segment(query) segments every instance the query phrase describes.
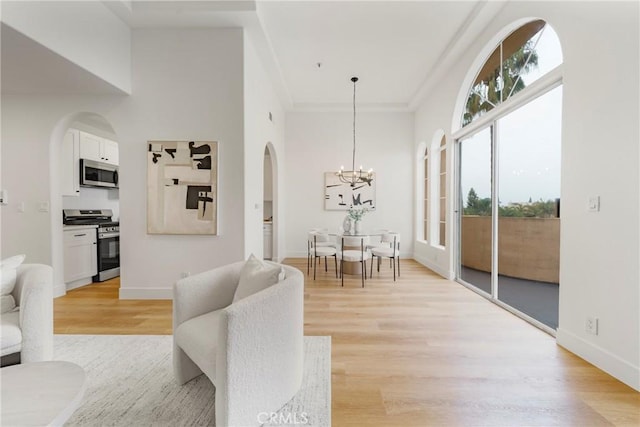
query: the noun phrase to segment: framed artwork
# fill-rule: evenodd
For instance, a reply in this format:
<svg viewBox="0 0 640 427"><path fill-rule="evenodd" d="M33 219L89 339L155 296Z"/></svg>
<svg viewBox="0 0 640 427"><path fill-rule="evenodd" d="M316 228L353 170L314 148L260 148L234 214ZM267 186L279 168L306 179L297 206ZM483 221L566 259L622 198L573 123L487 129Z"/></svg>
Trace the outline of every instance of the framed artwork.
<svg viewBox="0 0 640 427"><path fill-rule="evenodd" d="M218 164L218 142L204 141L149 141L147 156L147 233L152 234L184 234L217 235L217 217L218 197L217 186Z"/></svg>
<svg viewBox="0 0 640 427"><path fill-rule="evenodd" d="M376 206L375 198L376 176L374 172L370 181L356 185L352 187L348 184L341 182L336 172L325 172L325 210L347 210L353 206L367 206L374 211ZM350 173L345 170L345 174Z"/></svg>

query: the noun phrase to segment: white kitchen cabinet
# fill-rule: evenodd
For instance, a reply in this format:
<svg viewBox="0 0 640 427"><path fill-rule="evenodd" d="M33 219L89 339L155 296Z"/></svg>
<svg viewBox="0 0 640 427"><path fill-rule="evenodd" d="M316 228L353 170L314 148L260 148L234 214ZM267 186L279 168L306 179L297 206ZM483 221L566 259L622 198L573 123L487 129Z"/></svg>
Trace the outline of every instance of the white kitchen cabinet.
<svg viewBox="0 0 640 427"><path fill-rule="evenodd" d="M80 131L80 158L92 160L111 164L118 165L118 157L119 155L117 142L112 141L86 132Z"/></svg>
<svg viewBox="0 0 640 427"><path fill-rule="evenodd" d="M272 223L268 223L264 222L263 225L263 258L266 259L271 260L273 256L272 249L273 242L272 227Z"/></svg>
<svg viewBox="0 0 640 427"><path fill-rule="evenodd" d="M74 226L69 228L65 228L63 232L64 248L64 278L65 284L83 279L89 279L97 274L97 242L96 225L91 226Z"/></svg>
<svg viewBox="0 0 640 427"><path fill-rule="evenodd" d="M76 129L68 129L63 140L62 152L60 158L60 188L62 196L79 196L80 192L79 181L79 131Z"/></svg>
<svg viewBox="0 0 640 427"><path fill-rule="evenodd" d="M107 139L103 139L102 149L102 153L104 158L103 161L110 164L117 165L119 164L119 158L118 143Z"/></svg>

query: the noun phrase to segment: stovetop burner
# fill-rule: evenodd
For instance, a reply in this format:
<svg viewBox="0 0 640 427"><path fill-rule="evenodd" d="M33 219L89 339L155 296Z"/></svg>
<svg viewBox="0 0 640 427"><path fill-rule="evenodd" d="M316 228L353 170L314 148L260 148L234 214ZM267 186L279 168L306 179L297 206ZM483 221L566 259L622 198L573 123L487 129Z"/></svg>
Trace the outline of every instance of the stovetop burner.
<svg viewBox="0 0 640 427"><path fill-rule="evenodd" d="M102 226L119 226L118 222L112 220L113 213L111 209L86 210L84 209L63 209L63 223L67 225L92 225L96 224Z"/></svg>

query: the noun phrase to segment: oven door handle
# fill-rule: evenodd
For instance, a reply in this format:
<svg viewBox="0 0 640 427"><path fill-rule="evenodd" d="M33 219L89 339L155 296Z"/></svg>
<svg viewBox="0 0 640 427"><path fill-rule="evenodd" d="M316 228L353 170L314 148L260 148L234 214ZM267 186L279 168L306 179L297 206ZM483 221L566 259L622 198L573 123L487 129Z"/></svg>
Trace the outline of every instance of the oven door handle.
<svg viewBox="0 0 640 427"><path fill-rule="evenodd" d="M119 232L114 232L110 233L99 233L98 238L99 239L106 239L110 238L119 237Z"/></svg>

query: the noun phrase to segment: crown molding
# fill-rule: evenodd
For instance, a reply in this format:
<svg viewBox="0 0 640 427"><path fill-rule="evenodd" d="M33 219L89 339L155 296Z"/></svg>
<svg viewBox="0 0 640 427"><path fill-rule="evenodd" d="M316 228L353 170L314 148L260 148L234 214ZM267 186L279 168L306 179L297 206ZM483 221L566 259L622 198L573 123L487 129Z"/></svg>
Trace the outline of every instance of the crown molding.
<svg viewBox="0 0 640 427"><path fill-rule="evenodd" d="M291 109L286 110L290 112L353 112L353 103L293 103ZM357 112L392 112L401 113L412 112L408 104L404 103L357 103Z"/></svg>

